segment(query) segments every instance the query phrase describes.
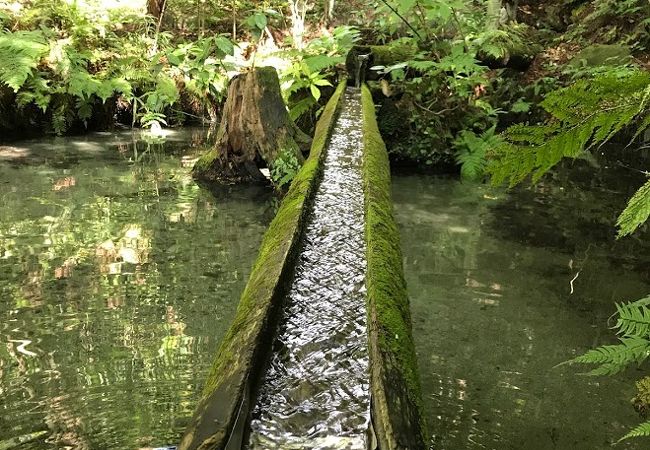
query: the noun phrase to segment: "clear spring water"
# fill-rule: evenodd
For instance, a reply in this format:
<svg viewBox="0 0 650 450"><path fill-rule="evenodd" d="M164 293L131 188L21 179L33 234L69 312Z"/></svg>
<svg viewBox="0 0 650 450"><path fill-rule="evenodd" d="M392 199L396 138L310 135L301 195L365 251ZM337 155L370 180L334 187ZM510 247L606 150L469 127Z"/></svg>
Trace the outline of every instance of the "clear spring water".
<svg viewBox="0 0 650 450"><path fill-rule="evenodd" d="M165 145L143 143L138 134L124 133L26 141L0 148L0 447L13 438L33 434L34 439L11 450L67 448L131 450L177 443L192 412L220 339L229 325L273 208L267 191L254 188L231 188L211 193L195 186L188 173L205 133L186 129L169 137ZM636 299L650 292L650 255L648 234L614 241L613 219L643 177L630 170L573 164L533 188L520 188L509 193L448 178L396 175L393 180L395 211L399 223L426 409L435 449L554 450L604 450L640 420L628 401L634 394L633 381L647 374L647 369L632 370L610 378L578 377L578 368L553 366L594 346L615 341L606 323L616 301ZM647 440L631 440L613 448L647 449Z"/></svg>
<svg viewBox="0 0 650 450"><path fill-rule="evenodd" d="M288 450L311 449L365 449L370 407L365 292L364 198L361 175L361 111L358 93L349 91L327 148L322 181L315 195L313 210L308 220L304 240L271 362L254 409L249 449L281 448Z"/></svg>
<svg viewBox="0 0 650 450"><path fill-rule="evenodd" d="M188 174L192 164L201 151L204 130L180 130L169 136L165 144L144 143L139 133L92 134L79 138L41 139L14 143L9 147L0 147L0 448L6 449L10 438L36 438L15 449L134 449L176 444L191 416L220 339L229 326L263 234L273 214L268 189L235 187L211 193L197 186Z"/></svg>
<svg viewBox="0 0 650 450"><path fill-rule="evenodd" d="M647 364L612 377L586 377L578 375L585 367L555 366L597 345L615 343L615 338L606 321L615 310L614 302L639 299L650 292L650 241L648 233L616 241L614 222L624 204L644 178L634 171L603 161L597 169L582 162L567 165L533 188L522 187L510 192L448 178L411 175L393 176L393 197L401 238L414 327L414 333L433 448L449 450L480 449L503 450L586 450L607 449L631 428L642 422L629 401L635 393L634 381L647 375ZM648 439L626 441L613 447L621 449L649 449Z"/></svg>

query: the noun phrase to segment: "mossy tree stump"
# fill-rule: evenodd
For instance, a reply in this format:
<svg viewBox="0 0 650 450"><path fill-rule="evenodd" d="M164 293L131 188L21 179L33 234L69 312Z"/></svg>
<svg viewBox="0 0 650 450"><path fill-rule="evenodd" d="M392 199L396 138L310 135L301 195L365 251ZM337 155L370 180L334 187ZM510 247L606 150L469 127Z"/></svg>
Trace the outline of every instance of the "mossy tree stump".
<svg viewBox="0 0 650 450"><path fill-rule="evenodd" d="M278 75L273 67L259 67L243 73L231 80L220 126L214 147L197 161L192 171L195 178L213 182L228 184L243 182L257 182L266 180L258 168L264 166L271 168L280 155L294 155L301 164L304 159L301 151L308 150L311 139L301 131L290 118L281 95Z"/></svg>

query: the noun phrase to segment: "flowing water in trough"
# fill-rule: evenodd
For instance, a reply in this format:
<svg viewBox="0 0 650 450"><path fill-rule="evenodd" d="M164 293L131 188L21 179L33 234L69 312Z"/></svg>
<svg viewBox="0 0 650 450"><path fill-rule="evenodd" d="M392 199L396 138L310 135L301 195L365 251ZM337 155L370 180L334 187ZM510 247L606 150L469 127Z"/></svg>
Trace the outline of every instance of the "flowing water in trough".
<svg viewBox="0 0 650 450"><path fill-rule="evenodd" d="M315 197L313 210L307 224L302 251L299 257L269 369L261 387L251 426L249 449L272 448L295 449L365 449L370 416L365 288L364 197L362 188L361 111L358 91L349 91L327 148L323 177Z"/></svg>

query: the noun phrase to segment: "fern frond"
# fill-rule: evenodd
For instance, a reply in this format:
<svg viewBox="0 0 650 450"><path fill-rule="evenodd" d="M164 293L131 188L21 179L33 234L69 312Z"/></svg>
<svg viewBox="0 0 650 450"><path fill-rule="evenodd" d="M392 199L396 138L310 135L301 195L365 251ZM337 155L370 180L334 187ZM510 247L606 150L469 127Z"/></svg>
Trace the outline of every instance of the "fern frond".
<svg viewBox="0 0 650 450"><path fill-rule="evenodd" d="M290 108L289 114L291 119L295 121L301 116L308 111L317 103L311 95L299 101Z"/></svg>
<svg viewBox="0 0 650 450"><path fill-rule="evenodd" d="M640 129L635 137L650 126L648 106L650 73L637 69L618 69L589 80L582 80L548 95L541 105L553 116L545 125L515 125L502 134L506 141L489 153L490 161L487 169L496 185L507 181L512 186L519 183L532 174L535 182L564 158L577 158L587 151L608 141L626 127L634 123L639 123ZM640 209L637 196L634 213L647 212L645 208ZM627 212L625 218L631 217Z"/></svg>
<svg viewBox="0 0 650 450"><path fill-rule="evenodd" d="M650 295L642 299L634 302L622 303L616 305L618 316L617 324L614 327L619 335L626 336L648 337L650 333L650 308L647 307L650 305Z"/></svg>
<svg viewBox="0 0 650 450"><path fill-rule="evenodd" d="M633 429L624 436L620 438L618 442L634 437L643 437L650 436L650 420L639 425Z"/></svg>
<svg viewBox="0 0 650 450"><path fill-rule="evenodd" d="M320 55L311 56L304 59L303 62L309 70L310 73L320 72L324 70L334 66L345 61L343 57L336 56Z"/></svg>
<svg viewBox="0 0 650 450"><path fill-rule="evenodd" d="M626 207L620 215L617 221L617 225L619 229L618 237L622 237L631 234L640 226L647 221L650 216L650 178L633 196L629 201Z"/></svg>
<svg viewBox="0 0 650 450"><path fill-rule="evenodd" d="M650 340L636 336L625 337L619 338L620 344L614 345L606 345L590 350L586 353L571 360L567 363L592 364L596 364L600 366L588 372L588 375L610 375L615 374L623 370L630 364L634 362L639 364L645 360L650 354Z"/></svg>
<svg viewBox="0 0 650 450"><path fill-rule="evenodd" d="M461 167L461 178L471 180L480 180L484 175L487 164L486 155L491 148L500 145L502 139L495 134L495 126L477 136L474 132L466 130L462 131L454 141L454 145L456 154L456 161Z"/></svg>
<svg viewBox="0 0 650 450"><path fill-rule="evenodd" d="M0 82L5 84L17 93L32 73L38 66L41 60L48 51L48 45L41 31L17 31L15 32L0 32Z"/></svg>

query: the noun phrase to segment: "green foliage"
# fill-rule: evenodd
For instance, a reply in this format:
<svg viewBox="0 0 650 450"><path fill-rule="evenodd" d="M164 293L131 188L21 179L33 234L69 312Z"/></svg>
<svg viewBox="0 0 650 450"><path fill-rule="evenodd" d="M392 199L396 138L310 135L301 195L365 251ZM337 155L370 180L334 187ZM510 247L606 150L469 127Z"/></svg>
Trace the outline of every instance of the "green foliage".
<svg viewBox="0 0 650 450"><path fill-rule="evenodd" d="M650 309L647 307L650 303L650 296L635 302L630 302L616 305L618 317L617 323L614 328L618 330L617 333L624 336L650 336Z"/></svg>
<svg viewBox="0 0 650 450"><path fill-rule="evenodd" d="M640 364L646 359L650 353L650 342L648 339L634 336L619 338L620 344L602 346L591 350L584 354L571 360L572 363L589 364L597 364L598 367L590 371L588 375L612 375L620 372L626 368L629 364L634 363Z"/></svg>
<svg viewBox="0 0 650 450"><path fill-rule="evenodd" d="M614 345L605 345L589 351L563 364L581 364L598 365L587 374L591 375L612 375L620 372L632 363L641 364L650 356L650 294L644 298L634 302L621 303L616 305L618 320L614 327L621 343ZM619 440L623 440L632 437L650 436L650 421L636 427ZM641 408L647 407L647 377L636 383L640 394L635 399Z"/></svg>
<svg viewBox="0 0 650 450"><path fill-rule="evenodd" d="M617 225L619 228L619 237L625 236L633 233L636 229L647 221L650 216L650 180L648 180L634 195L629 201L628 204L617 220Z"/></svg>
<svg viewBox="0 0 650 450"><path fill-rule="evenodd" d="M619 73L608 73L597 77L592 80L582 80L566 88L550 93L542 104L544 108L552 117L546 124L537 126L517 125L507 130L505 136L507 143L492 155L495 162L492 167L495 182L509 181L510 186L516 184L532 173L535 182L564 157L576 157L582 152L608 141L617 133L636 120L645 118L648 112L648 99L650 95L650 73L639 70L630 70Z"/></svg>
<svg viewBox="0 0 650 450"><path fill-rule="evenodd" d="M626 439L634 437L645 437L650 436L650 421L648 421L639 425L633 429L620 439L619 442Z"/></svg>
<svg viewBox="0 0 650 450"><path fill-rule="evenodd" d="M111 111L111 107L103 108L106 103L130 104L134 124L151 125L154 121L165 124L173 106L179 101L181 87L206 111L222 99L227 83L225 58L234 53L234 46L228 38L222 35L216 35L186 44L171 45L171 33L157 30L150 17L141 15L129 9L106 9L92 3L49 2L45 0L36 0L9 19L15 22L13 28L26 28L34 31L0 32L0 84L4 84L16 91L16 107L27 108L34 105L49 117L52 130L58 134L64 133L72 126L80 122L86 125L97 111Z"/></svg>
<svg viewBox="0 0 650 450"><path fill-rule="evenodd" d="M428 165L457 162L458 150L455 156L449 149L458 147L465 149L469 148L455 139L465 130L487 130L495 125L498 111L492 107L488 101L476 95L477 89L481 89L487 81L485 77L487 69L479 64L475 57L475 51L467 49L463 43L456 43L449 48L449 53L436 60L434 56L424 51L416 53L413 57L389 66L376 66L372 68L390 79L396 90L403 92L402 108L408 110L409 129L407 136L401 136L391 150L398 158L405 159ZM463 158L468 160L467 169L471 168L470 153L474 157L473 161L478 161L477 152L463 151ZM482 168L474 166L480 173ZM468 170L464 174L469 175L472 170Z"/></svg>
<svg viewBox="0 0 650 450"><path fill-rule="evenodd" d="M5 84L16 92L22 87L38 66L48 50L45 37L41 31L18 31L14 32L0 32L0 82Z"/></svg>
<svg viewBox="0 0 650 450"><path fill-rule="evenodd" d="M638 50L647 49L650 42L650 35L647 30L650 25L650 3L645 0L593 0L582 12L570 36L574 37L586 34L592 36L594 40L604 43L620 43L633 45Z"/></svg>
<svg viewBox="0 0 650 450"><path fill-rule="evenodd" d="M283 96L285 101L289 107L290 117L295 121L306 115L312 115L312 123L315 119L315 112L320 103L322 87L332 87L331 81L335 76L335 67L344 62L347 53L358 38L358 32L354 27L336 27L330 36L324 36L310 41L302 51L290 50L281 52L281 56L289 60L289 64L280 74L280 79Z"/></svg>
<svg viewBox="0 0 650 450"><path fill-rule="evenodd" d="M520 24L510 24L500 28L489 28L486 30L482 30L474 36L468 38L471 48L478 54L486 55L489 57L507 62L510 58L513 51L521 50L526 46L525 37L527 26Z"/></svg>
<svg viewBox="0 0 650 450"><path fill-rule="evenodd" d="M461 167L461 176L465 179L475 181L482 179L484 174L487 163L486 156L489 151L500 144L500 137L495 134L496 127L494 126L479 135L472 131L466 130L461 131L458 136L453 142L456 155L456 161Z"/></svg>
<svg viewBox="0 0 650 450"><path fill-rule="evenodd" d="M294 152L287 150L283 150L274 161L270 171L271 178L274 184L278 189L282 189L290 184L298 172L301 166Z"/></svg>
<svg viewBox="0 0 650 450"><path fill-rule="evenodd" d="M377 16L374 24L382 30L381 39L389 40L390 47L406 40L417 43L416 54L375 67L391 83L400 97L399 106L409 124L393 141L388 140L390 149L395 158L426 165L442 164L450 165L459 160L455 141L463 130L473 130L480 134L496 125L500 114L504 113L498 102L504 103L491 88L493 78L502 78L500 73L490 72L483 60L499 60L500 64L507 63L513 54L520 54L522 49L528 48L528 29L525 25L508 24L498 28L493 26L491 17L486 13L486 2L471 2L452 0L399 0L388 2L399 15L385 5ZM477 178L482 169L478 152L463 151L462 158L468 160L467 169L465 174ZM518 109L529 105L525 102L517 104Z"/></svg>
<svg viewBox="0 0 650 450"><path fill-rule="evenodd" d="M648 306L650 302L650 296L634 302L616 304L618 319L614 328L619 336L620 344L601 346L571 360L567 363L591 364L599 366L589 372L590 375L611 375L622 371L631 363L640 364L650 356L650 310Z"/></svg>
<svg viewBox="0 0 650 450"><path fill-rule="evenodd" d="M532 126L519 124L511 127L503 134L504 141L491 152L488 170L495 184L506 182L511 186L521 182L531 174L534 183L564 158L576 158L610 140L625 128L638 123L635 138L650 126L650 73L639 69L621 69L615 68L590 80L581 80L568 87L550 93L541 105L552 116L545 124ZM633 198L619 219L620 236L630 234L650 216L650 190L646 183Z"/></svg>

